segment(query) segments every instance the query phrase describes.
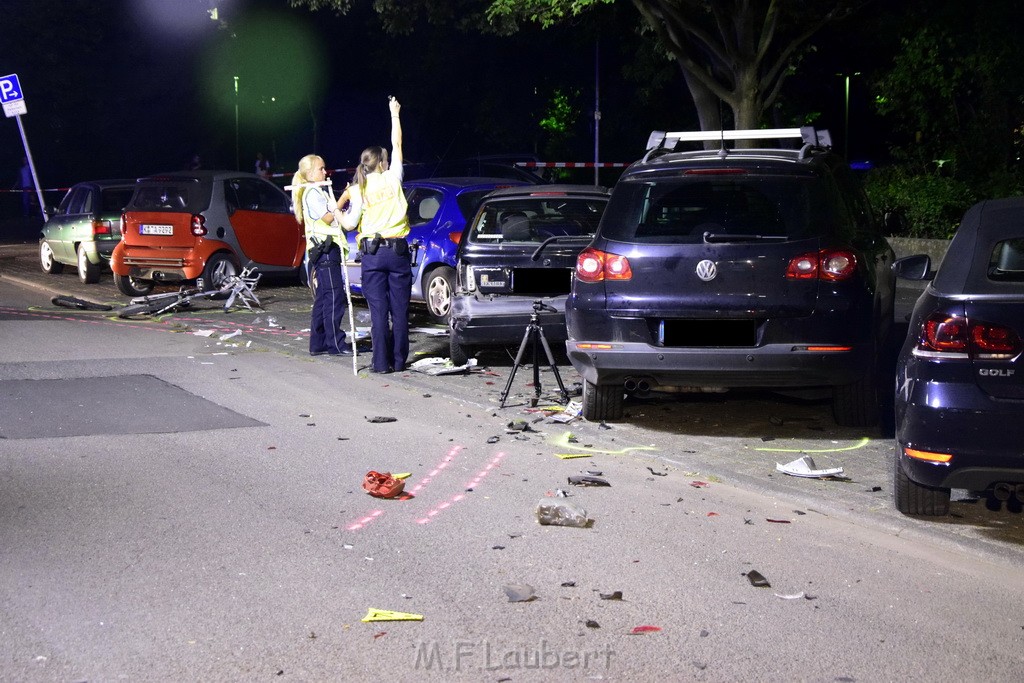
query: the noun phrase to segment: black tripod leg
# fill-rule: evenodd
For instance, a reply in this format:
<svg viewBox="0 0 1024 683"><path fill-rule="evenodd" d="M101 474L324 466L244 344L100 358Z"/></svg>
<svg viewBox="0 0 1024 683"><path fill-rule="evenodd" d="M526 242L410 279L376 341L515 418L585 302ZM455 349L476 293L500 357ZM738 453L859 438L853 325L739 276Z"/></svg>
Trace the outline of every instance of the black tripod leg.
<svg viewBox="0 0 1024 683"><path fill-rule="evenodd" d="M569 401L569 396L554 360L553 354L544 334L542 328L538 328L539 337L545 351L549 365L552 370L563 399L567 404ZM535 357L535 373L537 367L536 363L537 359ZM538 385L538 396L539 394L539 383Z"/></svg>
<svg viewBox="0 0 1024 683"><path fill-rule="evenodd" d="M533 380L535 395L531 402L531 407L536 407L540 400L542 391L541 386L539 364L540 366L540 345L537 338L543 333L539 325L531 325L529 329L531 338L533 362Z"/></svg>
<svg viewBox="0 0 1024 683"><path fill-rule="evenodd" d="M500 408L504 408L506 400L509 394L515 375L521 364L527 343L530 340L531 330L527 328L517 354L507 382L500 396Z"/></svg>

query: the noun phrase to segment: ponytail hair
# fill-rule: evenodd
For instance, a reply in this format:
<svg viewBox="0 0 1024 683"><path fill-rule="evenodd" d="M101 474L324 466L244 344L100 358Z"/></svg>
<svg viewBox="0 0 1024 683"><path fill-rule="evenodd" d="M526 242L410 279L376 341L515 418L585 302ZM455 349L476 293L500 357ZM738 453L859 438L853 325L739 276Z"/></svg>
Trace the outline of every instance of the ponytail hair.
<svg viewBox="0 0 1024 683"><path fill-rule="evenodd" d="M310 182L309 173L311 172L315 162L321 159L319 156L314 154L310 154L301 158L298 163L298 170L294 173L291 185L296 186ZM303 206L302 198L307 188L303 187L294 187L292 194L293 211L297 221L300 225L304 225Z"/></svg>
<svg viewBox="0 0 1024 683"><path fill-rule="evenodd" d="M368 174L375 172L382 172L388 168L388 154L385 148L378 146L373 146L365 149L361 154L360 161L354 176L354 182L359 185L361 195L365 197L365 192Z"/></svg>

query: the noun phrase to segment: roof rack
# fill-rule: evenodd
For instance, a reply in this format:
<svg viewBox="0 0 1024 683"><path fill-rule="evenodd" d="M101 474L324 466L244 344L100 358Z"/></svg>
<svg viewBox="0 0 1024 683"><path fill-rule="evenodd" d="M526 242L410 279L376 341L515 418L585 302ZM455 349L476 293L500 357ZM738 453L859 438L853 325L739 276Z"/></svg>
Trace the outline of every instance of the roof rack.
<svg viewBox="0 0 1024 683"><path fill-rule="evenodd" d="M723 145L725 140L758 140L781 139L799 139L806 145L827 148L832 147L829 130L818 130L809 126L795 128L706 131L686 132L651 131L646 148L648 152L658 149L672 150L678 142L693 142L722 141Z"/></svg>

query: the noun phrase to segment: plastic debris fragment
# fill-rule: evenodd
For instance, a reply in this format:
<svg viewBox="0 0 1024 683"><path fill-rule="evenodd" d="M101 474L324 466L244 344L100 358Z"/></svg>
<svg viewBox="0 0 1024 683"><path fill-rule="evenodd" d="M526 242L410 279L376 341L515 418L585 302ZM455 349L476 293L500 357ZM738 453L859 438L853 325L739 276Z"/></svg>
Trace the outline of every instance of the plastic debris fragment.
<svg viewBox="0 0 1024 683"><path fill-rule="evenodd" d="M600 628L600 626L598 622L594 620L589 619L585 621L585 623L586 627L596 629L596 628Z"/></svg>
<svg viewBox="0 0 1024 683"><path fill-rule="evenodd" d="M661 627L650 625L641 625L633 628L630 633L632 635L638 635L647 633L658 632L662 630Z"/></svg>
<svg viewBox="0 0 1024 683"><path fill-rule="evenodd" d="M363 622L390 621L423 621L424 617L423 615L372 608L368 608L367 615L360 620Z"/></svg>
<svg viewBox="0 0 1024 683"><path fill-rule="evenodd" d="M785 594L775 593L775 596L781 599L786 600L794 600L803 599L807 597L805 592L801 592L794 594Z"/></svg>
<svg viewBox="0 0 1024 683"><path fill-rule="evenodd" d="M652 467L648 466L647 468L651 473L652 475L659 476L668 476L668 472L661 472L655 471Z"/></svg>
<svg viewBox="0 0 1024 683"><path fill-rule="evenodd" d="M623 600L623 591L615 591L611 593L600 593L599 596L601 600L612 600L619 601Z"/></svg>
<svg viewBox="0 0 1024 683"><path fill-rule="evenodd" d="M612 485L605 479L599 477L586 475L574 475L568 477L568 482L570 485L583 486L595 486L608 487Z"/></svg>
<svg viewBox="0 0 1024 683"><path fill-rule="evenodd" d="M397 422L397 418L393 417L383 416L375 416L373 417L366 417L367 422L372 423L388 423Z"/></svg>
<svg viewBox="0 0 1024 683"><path fill-rule="evenodd" d="M502 587L508 598L509 602L527 602L532 600L536 597L534 588L527 584L510 584Z"/></svg>
<svg viewBox="0 0 1024 683"><path fill-rule="evenodd" d="M555 454L557 458L564 459L587 458L592 457L591 454L581 453L564 453L560 454Z"/></svg>
<svg viewBox="0 0 1024 683"><path fill-rule="evenodd" d="M567 500L558 500L547 499L540 501L536 509L536 519L542 525L566 526L584 528L588 526L590 522L585 509Z"/></svg>
<svg viewBox="0 0 1024 683"><path fill-rule="evenodd" d="M705 488L710 486L707 482L699 481L691 481L690 484L692 487L699 488Z"/></svg>
<svg viewBox="0 0 1024 683"><path fill-rule="evenodd" d="M842 467L822 469L817 468L811 456L805 455L784 465L777 462L776 470L792 476L808 478L826 478L830 477L843 476L844 472Z"/></svg>
<svg viewBox="0 0 1024 683"><path fill-rule="evenodd" d="M487 439L487 444L492 444L496 443L500 440L500 436L492 436Z"/></svg>
<svg viewBox="0 0 1024 683"><path fill-rule="evenodd" d="M770 583L761 573L756 570L751 570L745 574L751 585L755 587L770 587Z"/></svg>

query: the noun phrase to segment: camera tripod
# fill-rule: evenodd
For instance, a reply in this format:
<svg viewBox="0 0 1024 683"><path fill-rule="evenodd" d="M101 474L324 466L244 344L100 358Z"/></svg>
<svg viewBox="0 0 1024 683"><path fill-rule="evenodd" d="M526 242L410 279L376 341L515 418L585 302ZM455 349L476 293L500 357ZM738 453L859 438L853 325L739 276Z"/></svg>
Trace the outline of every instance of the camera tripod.
<svg viewBox="0 0 1024 683"><path fill-rule="evenodd" d="M541 396L540 369L540 348L543 347L550 367L557 382L563 400L568 404L569 398L554 360L552 352L539 322L539 316L541 311L557 312L554 308L544 303L540 300L535 300L533 304L533 312L526 328L508 380L500 396L500 407L503 409L517 371L521 366L525 350L528 342L532 342L533 366L533 382L535 394L531 401L531 407L536 407Z"/></svg>

